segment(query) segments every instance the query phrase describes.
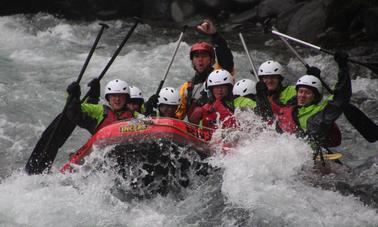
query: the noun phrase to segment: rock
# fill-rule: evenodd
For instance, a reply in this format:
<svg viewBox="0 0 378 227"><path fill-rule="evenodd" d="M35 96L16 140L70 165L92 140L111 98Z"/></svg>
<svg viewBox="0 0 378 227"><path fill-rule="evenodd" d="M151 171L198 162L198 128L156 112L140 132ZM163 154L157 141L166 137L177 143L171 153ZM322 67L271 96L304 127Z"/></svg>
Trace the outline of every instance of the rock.
<svg viewBox="0 0 378 227"><path fill-rule="evenodd" d="M175 22L183 22L183 21L191 16L193 16L194 12L195 12L194 7L191 1L180 0L176 0L171 3L170 11L171 17Z"/></svg>
<svg viewBox="0 0 378 227"><path fill-rule="evenodd" d="M171 19L170 12L170 5L171 1L169 0L141 0L141 2L143 6L142 13L142 17L145 18L152 19L167 20Z"/></svg>
<svg viewBox="0 0 378 227"><path fill-rule="evenodd" d="M276 28L280 31L287 31L288 24L289 24L292 18L297 12L299 9L303 7L305 3L304 2L300 2L292 7L280 13L277 17Z"/></svg>
<svg viewBox="0 0 378 227"><path fill-rule="evenodd" d="M326 7L326 18L325 25L327 28L330 27L334 27L337 31L341 31L344 32L348 30L352 21L358 13L361 8L361 2L363 1L355 0L347 0L349 1L341 0L332 0Z"/></svg>
<svg viewBox="0 0 378 227"><path fill-rule="evenodd" d="M257 18L257 8L253 8L245 11L230 18L229 21L232 23L240 23L248 20L252 20Z"/></svg>
<svg viewBox="0 0 378 227"><path fill-rule="evenodd" d="M275 17L282 12L293 7L295 5L295 1L293 0L263 0L258 6L258 16L262 18Z"/></svg>
<svg viewBox="0 0 378 227"><path fill-rule="evenodd" d="M234 2L243 4L248 3L252 5L256 4L260 2L260 0L233 0Z"/></svg>
<svg viewBox="0 0 378 227"><path fill-rule="evenodd" d="M367 12L364 15L364 25L366 34L370 40L378 40L378 31L377 27L378 21L378 8L371 8L365 11Z"/></svg>
<svg viewBox="0 0 378 227"><path fill-rule="evenodd" d="M298 10L296 14L292 18L287 28L287 32L288 34L297 38L302 39L308 42L313 42L317 40L317 35L323 32L325 28L325 19L326 17L325 10L323 7L322 2L318 1L313 1L308 4L306 4Z"/></svg>
<svg viewBox="0 0 378 227"><path fill-rule="evenodd" d="M197 13L202 14L206 17L221 18L219 19L227 18L229 14L229 9L231 8L230 1L226 0L193 0L193 4Z"/></svg>
<svg viewBox="0 0 378 227"><path fill-rule="evenodd" d="M225 9L225 6L228 5L228 1L226 0L193 0L194 4L195 4L199 6L203 6L207 8L207 7L220 10L221 9Z"/></svg>

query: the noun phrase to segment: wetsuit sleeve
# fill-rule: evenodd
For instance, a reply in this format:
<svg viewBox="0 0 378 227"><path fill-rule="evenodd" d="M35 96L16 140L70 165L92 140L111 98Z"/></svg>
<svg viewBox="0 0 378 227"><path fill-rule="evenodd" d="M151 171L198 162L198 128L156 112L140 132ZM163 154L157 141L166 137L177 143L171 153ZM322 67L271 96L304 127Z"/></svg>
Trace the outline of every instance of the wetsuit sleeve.
<svg viewBox="0 0 378 227"><path fill-rule="evenodd" d="M96 104L82 103L81 105L81 109L82 115L81 113L80 119L78 123L79 126L87 130L92 134L94 134L99 124L103 121L104 117L104 106L102 105Z"/></svg>
<svg viewBox="0 0 378 227"><path fill-rule="evenodd" d="M342 113L342 109L343 105L347 105L350 100L352 91L351 90L351 82L349 74L348 66L340 67L338 75L338 81L335 88L334 95L333 99L329 101L327 105L318 113L308 120L308 127L307 131L310 135L316 139L321 142L326 140L329 135L327 135L332 125Z"/></svg>
<svg viewBox="0 0 378 227"><path fill-rule="evenodd" d="M226 41L219 33L216 33L212 35L212 42L215 47L215 50L217 58L218 64L224 69L232 73L234 68L234 64L233 57L232 53Z"/></svg>

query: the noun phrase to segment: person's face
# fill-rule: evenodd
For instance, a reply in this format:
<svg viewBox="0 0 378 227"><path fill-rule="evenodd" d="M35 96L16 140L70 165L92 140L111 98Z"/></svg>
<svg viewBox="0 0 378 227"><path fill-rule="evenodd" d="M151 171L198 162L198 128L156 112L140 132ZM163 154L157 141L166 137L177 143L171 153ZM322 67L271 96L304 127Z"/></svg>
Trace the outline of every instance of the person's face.
<svg viewBox="0 0 378 227"><path fill-rule="evenodd" d="M193 57L192 62L194 68L198 73L202 73L204 71L209 67L212 62L211 58L209 54L209 53L201 51L197 51L193 53Z"/></svg>
<svg viewBox="0 0 378 227"><path fill-rule="evenodd" d="M277 89L280 83L280 75L265 75L260 77L262 77L262 80L266 85L268 89L268 91L273 91Z"/></svg>
<svg viewBox="0 0 378 227"><path fill-rule="evenodd" d="M229 92L228 87L227 85L219 85L212 87L212 91L213 95L216 100L220 100L227 96Z"/></svg>
<svg viewBox="0 0 378 227"><path fill-rule="evenodd" d="M124 94L109 94L109 103L111 107L112 107L114 111L117 111L122 110L126 103L126 95Z"/></svg>
<svg viewBox="0 0 378 227"><path fill-rule="evenodd" d="M129 102L131 103L127 103L127 106L128 110L132 111L130 112L136 112L134 111L138 112L142 112L140 111L141 109L141 105L138 105L140 104L133 102Z"/></svg>
<svg viewBox="0 0 378 227"><path fill-rule="evenodd" d="M298 106L307 106L313 102L315 98L315 94L314 93L311 89L304 87L299 87L297 93L297 100Z"/></svg>
<svg viewBox="0 0 378 227"><path fill-rule="evenodd" d="M176 118L176 110L178 106L177 105L173 105L161 104L160 106L159 104L159 109L160 115L161 117L165 117Z"/></svg>

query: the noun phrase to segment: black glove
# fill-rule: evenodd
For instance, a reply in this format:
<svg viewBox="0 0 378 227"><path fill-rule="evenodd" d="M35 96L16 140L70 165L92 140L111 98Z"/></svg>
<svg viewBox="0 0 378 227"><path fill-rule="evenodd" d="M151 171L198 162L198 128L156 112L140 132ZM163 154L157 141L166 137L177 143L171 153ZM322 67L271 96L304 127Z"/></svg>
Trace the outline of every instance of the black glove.
<svg viewBox="0 0 378 227"><path fill-rule="evenodd" d="M146 110L144 114L147 115L147 116L152 114L153 112L153 108L157 108L157 105L159 96L155 94L153 95L149 98L147 102L145 102L145 108Z"/></svg>
<svg viewBox="0 0 378 227"><path fill-rule="evenodd" d="M208 102L213 102L214 100L213 95L212 97L211 92L209 92L210 96L208 98L208 95L206 91L202 91L201 93L201 97L200 98L196 100L195 104L197 105L195 106L202 106L206 104Z"/></svg>
<svg viewBox="0 0 378 227"><path fill-rule="evenodd" d="M257 96L266 96L268 92L268 89L266 85L263 81L258 81L256 85L256 88Z"/></svg>
<svg viewBox="0 0 378 227"><path fill-rule="evenodd" d="M347 66L348 58L348 54L346 52L342 51L336 51L334 55L334 58L336 62L337 62L339 67L345 67Z"/></svg>
<svg viewBox="0 0 378 227"><path fill-rule="evenodd" d="M68 85L67 89L66 89L68 93L72 98L76 98L80 99L81 92L80 90L80 86L78 82L75 81L73 82L69 85Z"/></svg>
<svg viewBox="0 0 378 227"><path fill-rule="evenodd" d="M318 78L320 78L321 70L319 68L312 66L309 67L309 69L308 67L306 72L308 75L312 75Z"/></svg>
<svg viewBox="0 0 378 227"><path fill-rule="evenodd" d="M98 99L100 96L100 82L98 78L95 78L93 79L89 82L87 86L91 88L90 89L88 92L88 96L91 98L93 98Z"/></svg>
<svg viewBox="0 0 378 227"><path fill-rule="evenodd" d="M70 101L70 103L68 103L67 108L66 115L70 121L77 123L80 117L81 113L81 103L79 98L75 97L73 97Z"/></svg>

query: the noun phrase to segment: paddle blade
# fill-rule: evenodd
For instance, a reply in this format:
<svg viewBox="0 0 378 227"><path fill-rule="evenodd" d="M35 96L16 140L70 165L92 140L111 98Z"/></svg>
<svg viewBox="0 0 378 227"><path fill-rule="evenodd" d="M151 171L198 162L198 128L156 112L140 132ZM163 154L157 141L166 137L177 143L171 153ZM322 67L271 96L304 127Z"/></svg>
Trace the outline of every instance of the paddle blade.
<svg viewBox="0 0 378 227"><path fill-rule="evenodd" d="M50 124L45 130L36 145L25 167L25 171L29 174L41 174L46 168L50 167L54 160L60 147L65 143L74 130L77 125L71 121L63 114L59 114ZM58 127L50 141L50 144L48 144L51 135L54 131L56 127ZM59 120L61 122L59 125Z"/></svg>
<svg viewBox="0 0 378 227"><path fill-rule="evenodd" d="M343 110L344 114L349 122L351 123L353 127L357 129L358 132L369 142L376 142L378 139L378 126L359 109L355 106L351 104L349 104L345 106L344 105Z"/></svg>

